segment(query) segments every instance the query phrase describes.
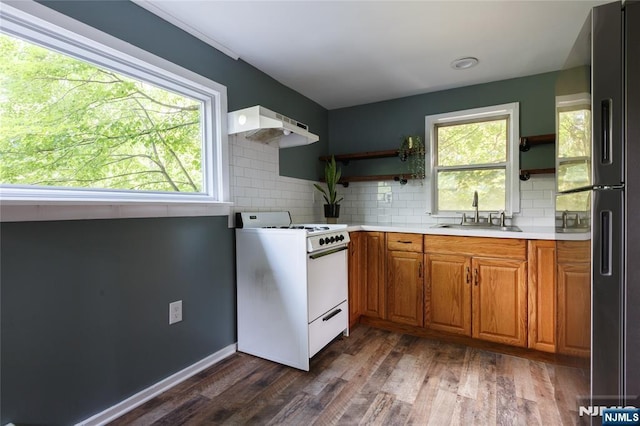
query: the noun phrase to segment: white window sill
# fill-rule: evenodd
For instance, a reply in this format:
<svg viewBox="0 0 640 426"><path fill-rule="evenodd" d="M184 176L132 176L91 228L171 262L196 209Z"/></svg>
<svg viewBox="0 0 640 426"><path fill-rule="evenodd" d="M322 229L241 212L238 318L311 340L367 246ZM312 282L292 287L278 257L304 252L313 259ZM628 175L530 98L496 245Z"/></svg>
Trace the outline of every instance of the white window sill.
<svg viewBox="0 0 640 426"><path fill-rule="evenodd" d="M112 201L37 201L6 201L0 201L0 222L48 221L69 220L80 220L126 218L182 217L207 216L227 216L231 213L232 202L199 202L183 203L173 202L169 203L155 202L120 202L116 203Z"/></svg>

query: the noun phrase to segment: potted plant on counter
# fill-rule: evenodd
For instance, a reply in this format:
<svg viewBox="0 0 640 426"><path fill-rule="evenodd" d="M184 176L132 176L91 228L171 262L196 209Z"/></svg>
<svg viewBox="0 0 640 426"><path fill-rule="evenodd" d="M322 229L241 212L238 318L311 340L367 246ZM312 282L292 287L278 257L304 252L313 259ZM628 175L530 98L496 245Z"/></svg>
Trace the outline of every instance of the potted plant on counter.
<svg viewBox="0 0 640 426"><path fill-rule="evenodd" d="M325 182L327 186L326 190L318 184L314 184L315 188L322 193L326 203L324 207L325 218L327 218L327 223L336 223L339 216L340 208L339 202L344 198L337 199L336 187L341 175L341 170L337 168L335 158L332 156L330 161L327 161L325 168Z"/></svg>

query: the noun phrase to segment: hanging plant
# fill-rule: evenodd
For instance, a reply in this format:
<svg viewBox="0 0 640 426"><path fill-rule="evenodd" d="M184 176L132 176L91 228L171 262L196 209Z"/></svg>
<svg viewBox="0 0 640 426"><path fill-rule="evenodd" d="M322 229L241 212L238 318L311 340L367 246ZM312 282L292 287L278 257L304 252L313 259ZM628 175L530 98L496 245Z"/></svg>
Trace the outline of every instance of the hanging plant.
<svg viewBox="0 0 640 426"><path fill-rule="evenodd" d="M404 138L399 149L399 159L407 164L408 174L412 177L410 178L421 180L425 178L425 146L421 137L416 135L412 135Z"/></svg>

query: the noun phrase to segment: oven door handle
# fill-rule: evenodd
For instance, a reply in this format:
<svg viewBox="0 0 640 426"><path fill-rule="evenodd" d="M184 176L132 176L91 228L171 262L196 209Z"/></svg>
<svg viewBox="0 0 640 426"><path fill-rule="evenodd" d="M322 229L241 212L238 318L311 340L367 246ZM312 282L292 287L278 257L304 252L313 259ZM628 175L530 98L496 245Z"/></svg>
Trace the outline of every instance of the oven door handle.
<svg viewBox="0 0 640 426"><path fill-rule="evenodd" d="M314 260L322 257L340 252L348 249L348 246L344 246L338 248L325 251L320 253L314 254L309 255L309 259Z"/></svg>

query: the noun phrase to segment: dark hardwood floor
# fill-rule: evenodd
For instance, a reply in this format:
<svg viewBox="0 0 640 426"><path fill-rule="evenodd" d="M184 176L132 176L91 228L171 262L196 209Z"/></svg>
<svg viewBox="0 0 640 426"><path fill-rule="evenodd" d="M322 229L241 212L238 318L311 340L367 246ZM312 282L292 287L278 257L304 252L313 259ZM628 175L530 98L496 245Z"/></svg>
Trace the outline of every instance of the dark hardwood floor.
<svg viewBox="0 0 640 426"><path fill-rule="evenodd" d="M555 365L454 344L405 335L361 325L352 330L351 336L338 338L312 359L310 372L304 372L241 353L236 354L194 376L111 423L115 425L173 425L240 424L341 425L369 424L386 425L512 425L570 425L579 423L577 396L588 395L589 379L588 372L581 369Z"/></svg>

